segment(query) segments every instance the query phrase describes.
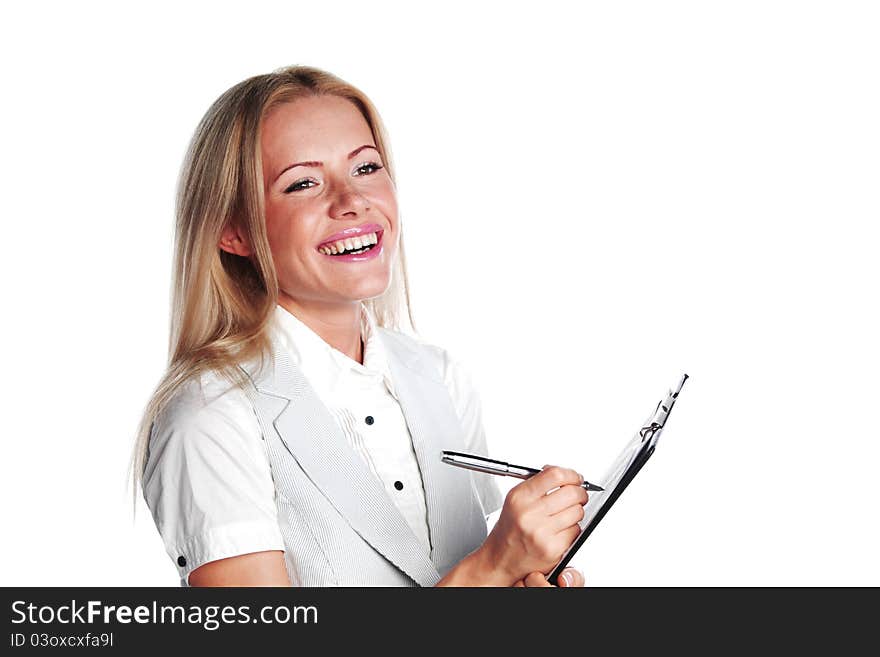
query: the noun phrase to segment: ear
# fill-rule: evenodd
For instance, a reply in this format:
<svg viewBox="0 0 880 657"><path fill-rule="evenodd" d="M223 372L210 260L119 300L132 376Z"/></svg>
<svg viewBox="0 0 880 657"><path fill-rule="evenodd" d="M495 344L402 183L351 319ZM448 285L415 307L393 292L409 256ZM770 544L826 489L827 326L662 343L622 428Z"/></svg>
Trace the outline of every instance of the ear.
<svg viewBox="0 0 880 657"><path fill-rule="evenodd" d="M244 257L249 257L253 251L247 239L235 223L230 221L224 229L218 244L219 248L227 252Z"/></svg>

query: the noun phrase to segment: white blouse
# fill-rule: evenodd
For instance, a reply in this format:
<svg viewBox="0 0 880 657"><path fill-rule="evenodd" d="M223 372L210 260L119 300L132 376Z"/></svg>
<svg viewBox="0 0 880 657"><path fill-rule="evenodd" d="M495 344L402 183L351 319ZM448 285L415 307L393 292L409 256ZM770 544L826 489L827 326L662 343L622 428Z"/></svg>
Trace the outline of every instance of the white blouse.
<svg viewBox="0 0 880 657"><path fill-rule="evenodd" d="M190 381L171 402L177 410L183 404L186 412L164 413L155 421L144 479L144 495L169 555L176 564L180 553L189 555L181 584L188 585L189 572L210 561L260 551L285 549L278 524L274 489L266 446L252 406L245 394L212 375L205 374L200 385ZM273 338L287 350L336 421L348 441L380 481L420 541L430 550L424 491L412 443L373 317L361 304L361 332L364 343L363 366L334 348L279 304L273 318ZM432 346L443 353L443 377L464 431L467 452L487 454L480 399L467 370L440 347ZM495 479L488 475L474 477L486 517L501 507L503 501ZM170 426L164 420L169 416L176 418Z"/></svg>

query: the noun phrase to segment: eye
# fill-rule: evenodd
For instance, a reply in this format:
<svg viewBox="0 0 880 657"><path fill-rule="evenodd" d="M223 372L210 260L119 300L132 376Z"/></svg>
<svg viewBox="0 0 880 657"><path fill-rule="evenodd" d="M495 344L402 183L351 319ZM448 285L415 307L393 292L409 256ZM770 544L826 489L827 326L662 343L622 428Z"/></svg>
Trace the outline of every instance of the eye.
<svg viewBox="0 0 880 657"><path fill-rule="evenodd" d="M369 162L360 165L356 170L357 172L361 172L363 173L357 173L354 175L368 175L374 173L384 167L374 162ZM365 172L362 172L364 169L372 169Z"/></svg>
<svg viewBox="0 0 880 657"><path fill-rule="evenodd" d="M307 183L317 184L316 182L310 179L305 178L297 181L293 183L284 190L284 193L288 193L310 188L312 186L307 187L301 186Z"/></svg>

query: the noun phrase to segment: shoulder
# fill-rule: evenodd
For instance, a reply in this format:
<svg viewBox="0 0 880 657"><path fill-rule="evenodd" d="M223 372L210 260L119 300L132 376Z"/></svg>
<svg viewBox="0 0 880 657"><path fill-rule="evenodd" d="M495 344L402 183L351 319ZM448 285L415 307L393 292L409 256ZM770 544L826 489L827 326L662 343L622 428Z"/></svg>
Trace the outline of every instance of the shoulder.
<svg viewBox="0 0 880 657"><path fill-rule="evenodd" d="M191 378L179 386L159 413L156 419L177 424L197 421L203 418L225 413L234 413L250 408L250 403L245 393L239 388L215 372L207 372L196 378Z"/></svg>
<svg viewBox="0 0 880 657"><path fill-rule="evenodd" d="M179 443L178 447L185 449L187 443L195 440L230 443L251 441L254 437L259 438L261 434L251 403L245 392L213 371L187 381L179 386L155 418L151 432L150 443L151 452L170 442Z"/></svg>
<svg viewBox="0 0 880 657"><path fill-rule="evenodd" d="M244 491L265 488L271 481L268 462L263 444L261 428L247 396L233 385L214 375L205 375L198 379L193 379L180 386L156 418L151 428L143 480L148 503L154 511L164 503L174 506L182 499L194 509L194 498L205 498L198 503L207 505L205 496L215 498L216 503L229 504L222 497L233 490ZM216 513L213 501L209 506Z"/></svg>

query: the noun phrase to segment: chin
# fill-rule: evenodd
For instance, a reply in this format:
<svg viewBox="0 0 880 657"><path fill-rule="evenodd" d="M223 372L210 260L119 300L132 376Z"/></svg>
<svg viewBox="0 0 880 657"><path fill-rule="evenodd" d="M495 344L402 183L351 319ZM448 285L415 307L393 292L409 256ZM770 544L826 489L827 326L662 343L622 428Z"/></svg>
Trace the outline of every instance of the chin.
<svg viewBox="0 0 880 657"><path fill-rule="evenodd" d="M390 284L390 277L379 278L359 281L356 285L349 286L345 293L346 297L353 300L364 300L381 296L388 288Z"/></svg>

